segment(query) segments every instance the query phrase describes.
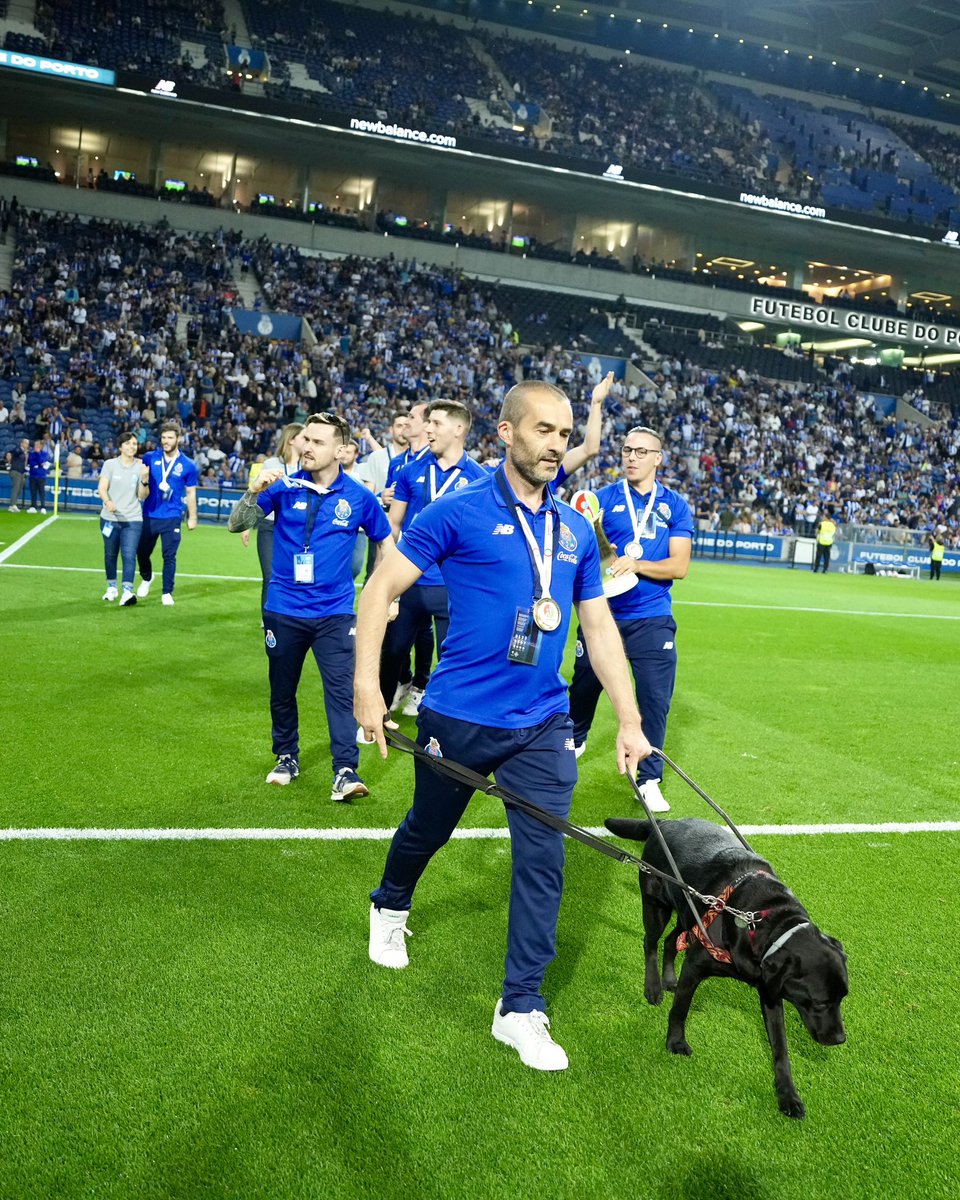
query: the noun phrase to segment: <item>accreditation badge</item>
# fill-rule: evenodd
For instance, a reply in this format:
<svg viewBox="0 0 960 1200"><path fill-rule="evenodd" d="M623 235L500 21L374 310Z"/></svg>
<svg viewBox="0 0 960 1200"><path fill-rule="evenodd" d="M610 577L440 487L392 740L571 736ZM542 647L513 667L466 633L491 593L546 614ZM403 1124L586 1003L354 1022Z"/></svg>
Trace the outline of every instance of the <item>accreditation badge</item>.
<svg viewBox="0 0 960 1200"><path fill-rule="evenodd" d="M541 642L540 629L537 625L530 609L518 609L516 615L507 654L508 661L518 664L536 666L538 662Z"/></svg>
<svg viewBox="0 0 960 1200"><path fill-rule="evenodd" d="M306 553L294 554L294 579L297 584L312 584L314 581L314 557L313 553Z"/></svg>

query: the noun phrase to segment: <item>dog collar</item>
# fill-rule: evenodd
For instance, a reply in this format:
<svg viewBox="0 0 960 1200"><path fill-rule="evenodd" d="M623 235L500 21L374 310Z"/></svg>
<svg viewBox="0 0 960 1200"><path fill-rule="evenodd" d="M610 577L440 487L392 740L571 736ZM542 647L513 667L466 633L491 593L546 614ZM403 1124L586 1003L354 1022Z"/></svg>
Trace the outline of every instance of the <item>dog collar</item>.
<svg viewBox="0 0 960 1200"><path fill-rule="evenodd" d="M810 921L804 921L788 930L775 940L761 958L761 965L773 954L778 950L797 932L809 926Z"/></svg>

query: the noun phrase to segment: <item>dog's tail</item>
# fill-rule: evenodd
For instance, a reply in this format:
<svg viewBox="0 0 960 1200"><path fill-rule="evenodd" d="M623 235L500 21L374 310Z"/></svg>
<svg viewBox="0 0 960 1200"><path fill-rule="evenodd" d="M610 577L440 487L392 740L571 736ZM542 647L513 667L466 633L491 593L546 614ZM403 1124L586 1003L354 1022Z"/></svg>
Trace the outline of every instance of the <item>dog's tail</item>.
<svg viewBox="0 0 960 1200"><path fill-rule="evenodd" d="M608 818L605 822L605 827L616 836L627 839L645 842L651 833L652 825L650 820L646 819L622 818Z"/></svg>

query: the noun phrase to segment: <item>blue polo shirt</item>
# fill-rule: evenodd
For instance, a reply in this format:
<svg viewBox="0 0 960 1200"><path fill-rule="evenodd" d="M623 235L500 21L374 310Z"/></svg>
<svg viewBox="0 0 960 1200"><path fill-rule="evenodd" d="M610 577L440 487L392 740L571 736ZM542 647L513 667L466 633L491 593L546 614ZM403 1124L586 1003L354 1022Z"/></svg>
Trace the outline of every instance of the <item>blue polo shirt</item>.
<svg viewBox="0 0 960 1200"><path fill-rule="evenodd" d="M559 671L574 603L603 596L597 542L590 523L572 508L548 495L547 504L560 522L558 550L553 567L551 593L560 605L563 620L556 631L540 633L541 649L536 667L510 662L508 652L518 608L529 609L533 602L535 573L526 539L498 490L497 476L483 471L481 480L437 499L417 516L398 549L421 571L437 563L449 595L450 624L441 659L430 678L424 704L438 713L476 724L505 729L528 728L568 709L567 686ZM548 508L544 504L536 514L520 506L542 550Z"/></svg>
<svg viewBox="0 0 960 1200"><path fill-rule="evenodd" d="M391 538L390 525L375 495L368 488L347 476L342 470L323 496L310 489L291 486L282 478L257 495L257 502L263 513L275 515L273 561L265 607L268 611L297 617L313 619L353 613L356 593L350 563L358 533L362 529L375 544ZM294 556L306 551L313 554L314 583L295 583ZM310 473L298 470L288 478L312 480Z"/></svg>
<svg viewBox="0 0 960 1200"><path fill-rule="evenodd" d="M428 445L417 451L412 451L409 447L391 459L389 463L385 487L388 487L395 483L400 472L411 463L419 461L431 453Z"/></svg>
<svg viewBox="0 0 960 1200"><path fill-rule="evenodd" d="M487 476L487 471L464 453L459 460L448 469L443 469L432 450L421 458L413 461L401 470L397 478L394 499L407 504L402 527L403 538L416 517L431 503L430 497L431 469L436 490L438 494L448 479L457 474L444 495L464 489L472 482ZM417 586L445 586L439 567L431 566L418 581Z"/></svg>
<svg viewBox="0 0 960 1200"><path fill-rule="evenodd" d="M669 538L694 538L694 525L689 506L682 496L658 482L656 486L657 492L650 520L640 541L644 560L659 561L669 557ZM640 575L636 586L624 594L608 598L615 620L624 621L642 618L672 615L671 592L673 580L655 580ZM622 556L627 545L634 540L632 521L621 481L601 489L597 494L603 514L602 525L608 539ZM631 489L635 512L641 521L650 495L649 491L643 494Z"/></svg>
<svg viewBox="0 0 960 1200"><path fill-rule="evenodd" d="M186 488L198 486L198 475L194 462L179 451L167 476L167 482L171 489L165 497L159 490L167 463L162 448L143 454L143 464L149 468L150 478L149 494L143 503L143 517L155 520L174 519L179 521L182 517Z"/></svg>
<svg viewBox="0 0 960 1200"><path fill-rule="evenodd" d="M30 450L28 454L28 470L30 479L46 479L50 470L53 466L53 460L45 449L39 451Z"/></svg>

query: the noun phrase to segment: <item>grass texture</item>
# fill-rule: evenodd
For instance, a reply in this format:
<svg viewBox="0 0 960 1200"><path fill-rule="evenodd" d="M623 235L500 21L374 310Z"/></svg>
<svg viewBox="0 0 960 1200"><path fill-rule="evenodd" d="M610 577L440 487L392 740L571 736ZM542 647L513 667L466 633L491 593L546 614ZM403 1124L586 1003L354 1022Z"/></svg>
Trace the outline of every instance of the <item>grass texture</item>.
<svg viewBox="0 0 960 1200"><path fill-rule="evenodd" d="M571 842L557 960L546 979L553 1026L572 1063L560 1077L530 1072L488 1033L502 973L510 851L507 840L454 841L433 861L418 891L407 972L380 971L366 960L367 894L381 872L386 841L159 842L0 841L0 1197L465 1197L605 1197L764 1200L956 1196L951 1130L960 1116L955 1040L960 1010L954 891L960 868L958 833L756 836L751 839L849 955L846 1046L820 1048L787 1011L794 1077L809 1114L800 1124L779 1115L757 997L743 985L712 980L698 991L688 1025L692 1059L665 1052L666 1010L644 1004L636 874ZM5 700L0 827L395 827L410 801L411 762L362 750L361 771L373 794L349 808L329 802L331 775L317 672L307 663L301 690L302 777L285 790L262 783L272 762L255 551L215 526L184 535L174 609L162 608L157 595L129 610L103 604L99 535L93 519L60 518L0 565ZM667 749L741 824L956 820L959 747L954 702L960 645L960 585L697 563L676 591L681 663ZM603 701L574 796L574 819L590 826L636 807L612 762L614 723ZM674 816L709 815L693 792L667 776ZM0 554L42 519L0 513ZM465 824L503 827L499 801L475 798Z"/></svg>

